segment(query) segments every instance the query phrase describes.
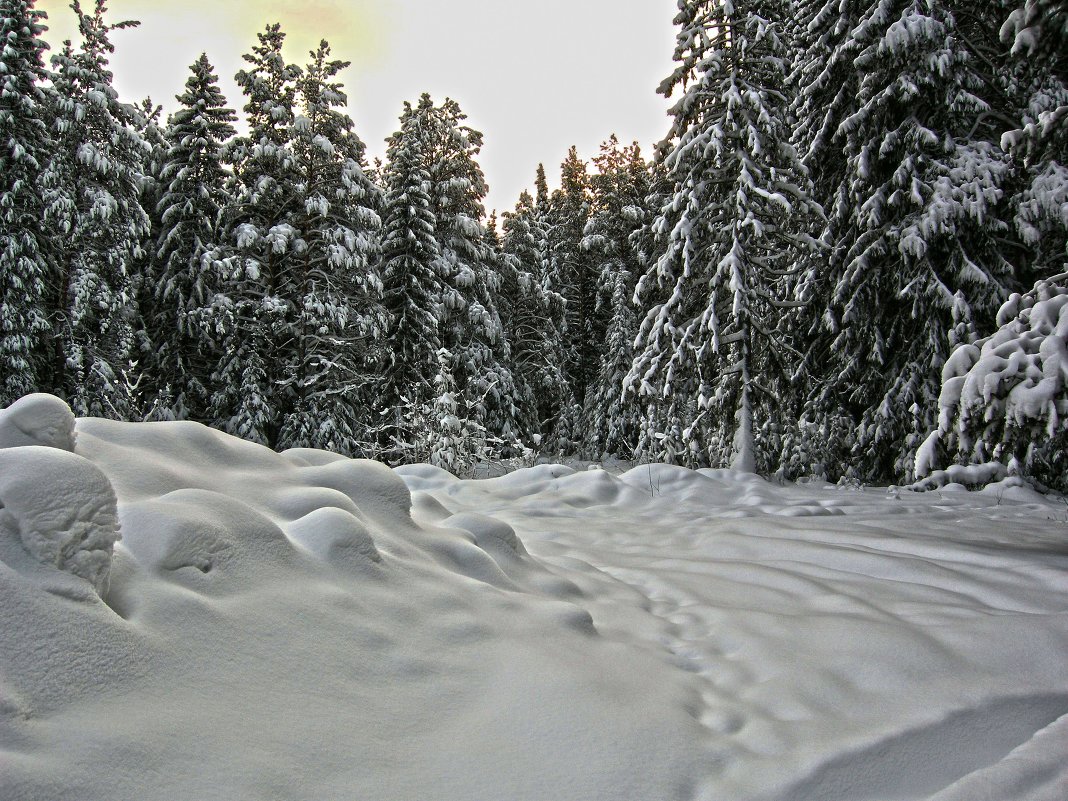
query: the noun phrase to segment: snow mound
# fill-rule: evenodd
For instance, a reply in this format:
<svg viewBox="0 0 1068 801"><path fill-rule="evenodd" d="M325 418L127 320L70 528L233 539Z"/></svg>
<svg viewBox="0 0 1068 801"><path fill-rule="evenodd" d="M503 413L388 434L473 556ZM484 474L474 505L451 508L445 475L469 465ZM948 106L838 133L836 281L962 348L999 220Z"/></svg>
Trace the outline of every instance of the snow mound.
<svg viewBox="0 0 1068 801"><path fill-rule="evenodd" d="M551 464L475 482L423 464L399 469L305 449L277 453L191 423L130 424L85 418L76 422L77 453L34 445L0 449L0 796L13 799L137 798L141 801L373 798L407 801L434 799L733 801L980 799L1053 801L1068 779L1063 760L1068 693L1067 518L1063 506L1006 479L985 492L962 492L956 483L934 492L768 481L738 472L642 465L621 476ZM43 418L58 410L53 401L34 401ZM19 432L43 426L22 411Z"/></svg>
<svg viewBox="0 0 1068 801"><path fill-rule="evenodd" d="M350 564L356 566L365 566L369 563L379 563L382 558L365 524L353 514L337 507L320 507L288 525L286 532L290 539L332 564Z"/></svg>
<svg viewBox="0 0 1068 801"><path fill-rule="evenodd" d="M4 409L0 410L0 449L22 446L40 445L73 452L75 448L75 417L67 404L52 395L38 393L25 396Z"/></svg>
<svg viewBox="0 0 1068 801"><path fill-rule="evenodd" d="M114 545L119 538L119 531L115 497L108 479L94 464L79 456L56 448L34 445L0 449L0 536L15 536L37 561L87 579L99 595L107 591Z"/></svg>
<svg viewBox="0 0 1068 801"><path fill-rule="evenodd" d="M254 588L262 580L267 569L295 561L298 552L280 527L263 513L240 501L217 492L198 489L187 489L168 493L159 498L123 504L120 515L124 532L123 549L129 551L141 566L166 579L177 581L197 591L212 594L229 594Z"/></svg>

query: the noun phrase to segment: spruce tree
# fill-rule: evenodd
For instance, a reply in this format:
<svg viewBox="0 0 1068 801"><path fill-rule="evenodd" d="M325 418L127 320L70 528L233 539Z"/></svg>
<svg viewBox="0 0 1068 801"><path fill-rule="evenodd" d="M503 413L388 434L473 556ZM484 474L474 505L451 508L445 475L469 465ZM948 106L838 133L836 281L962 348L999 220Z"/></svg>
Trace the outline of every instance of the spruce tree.
<svg viewBox="0 0 1068 801"><path fill-rule="evenodd" d="M242 58L250 65L234 76L247 99L244 109L250 133L234 141L228 152L235 179L234 200L227 210L222 234L229 253L218 253L221 296L214 309L214 326L220 333L220 361L214 374L215 389L209 411L214 424L235 435L271 446L276 444L286 401L284 387L293 349L293 263L297 258L299 234L292 221L300 211L297 186L299 182L292 142L300 68L286 63L282 51L285 35L276 23L258 35L258 44Z"/></svg>
<svg viewBox="0 0 1068 801"><path fill-rule="evenodd" d="M921 436L935 423L939 371L949 351L956 316L988 322L1013 281L1013 270L996 244L1007 229L999 210L1010 165L999 147L974 135L990 105L976 94L982 85L973 67L974 58L956 32L954 15L942 0L854 0L848 3L811 4L809 56L829 50L828 69L803 71L799 117L821 107L827 111L801 144L811 164L822 163L816 174L830 219L824 234L829 258L814 260L798 293L810 306L807 364L815 379L805 414L817 438L851 445L851 454L831 453L826 461L832 474L855 470L864 481L908 477Z"/></svg>
<svg viewBox="0 0 1068 801"><path fill-rule="evenodd" d="M562 330L564 299L544 282L545 240L534 201L528 192L523 192L513 212L504 214L503 266L504 292L510 310L505 333L511 346L513 372L515 377L517 414L525 441L548 441L552 436L561 410L568 402L569 394L563 370Z"/></svg>
<svg viewBox="0 0 1068 801"><path fill-rule="evenodd" d="M1021 0L1007 17L1000 31L1002 39L1010 49L1011 84L1007 89L1017 99L1016 124L1004 132L1001 143L1015 158L1021 188L1013 197L1016 229L1029 251L1027 269L1020 277L1024 285L1063 271L1068 263L1068 167L1068 5L1062 0Z"/></svg>
<svg viewBox="0 0 1068 801"><path fill-rule="evenodd" d="M633 238L649 220L645 204L651 189L651 174L637 143L622 148L613 134L593 160L596 170L590 181L593 213L584 231L583 248L589 255L592 269L597 273L595 304L588 326L600 348L597 369L587 390L583 412L583 450L594 458L607 454L631 457L637 442L638 425L635 404L625 401L623 394L624 381L633 360L633 341L638 329L637 311L633 304L633 295L642 267Z"/></svg>
<svg viewBox="0 0 1068 801"><path fill-rule="evenodd" d="M40 38L45 31L45 13L34 8L34 0L1 0L0 5L0 189L0 407L6 406L27 393L50 389L49 343L55 310L49 288L54 285L56 264L47 232L40 228L45 205L41 195L41 177L54 150L49 129L49 77L44 65L45 42Z"/></svg>
<svg viewBox="0 0 1068 801"><path fill-rule="evenodd" d="M424 149L423 118L406 101L398 130L391 136L387 152L388 164L384 173L386 188L383 214L382 273L385 306L389 315L389 353L377 407L387 419L386 445L392 459L402 458L405 449L412 449L423 434L415 424L414 415L432 399L441 341L439 330L440 301L443 291L442 280L435 269L441 252L434 236L435 218L429 194L430 182Z"/></svg>
<svg viewBox="0 0 1068 801"><path fill-rule="evenodd" d="M654 225L662 253L636 289L645 311L628 383L648 404L650 428L639 449L646 455L691 465L731 466L746 471L774 469L777 454L771 452L763 435L777 411L796 354L775 330L783 311L789 306L790 253L812 245L805 233L818 209L809 197L807 176L786 136L786 48L782 33L788 4L771 0L740 6L717 2L682 2L675 22L680 26L675 54L678 67L659 89L666 95L683 90L672 110L674 121L662 158L675 191Z"/></svg>
<svg viewBox="0 0 1068 801"><path fill-rule="evenodd" d="M41 181L44 188L49 226L62 239L57 256L60 269L56 278L58 311L53 333L55 348L53 390L65 398L76 414L126 419L134 413L134 396L129 377L133 366L135 310L131 284L131 272L143 257L145 241L150 232L149 219L139 201L143 180L142 166L149 148L136 128L137 110L118 101L107 62L114 49L109 34L137 24L132 22L106 23L105 0L95 0L92 12L84 12L78 0L71 4L78 18L81 42L77 51L69 41L53 59L56 106L54 111L56 152Z"/></svg>
<svg viewBox="0 0 1068 801"><path fill-rule="evenodd" d="M438 106L424 93L414 111L423 120L424 152L430 183L429 192L435 223L435 236L440 250L436 268L442 280L440 332L443 346L452 354L454 375L466 409L475 416L474 425L485 427L489 434L510 443L519 436L514 403L515 385L509 366L510 355L496 303L501 281L485 237L483 200L488 189L477 158L482 145L482 134L465 124L466 116L455 101L448 98Z"/></svg>
<svg viewBox="0 0 1068 801"><path fill-rule="evenodd" d="M218 79L205 53L191 65L184 92L176 97L180 106L171 118L165 133L166 148L160 173L161 197L156 207L158 223L155 252L156 258L146 321L155 356L154 382L158 388L152 418L205 420L210 397L211 375L218 358L211 328L211 306L218 291L218 280L210 256L218 246L221 215L228 202L227 175L222 163L222 148L234 135L235 114L218 87Z"/></svg>
<svg viewBox="0 0 1068 801"><path fill-rule="evenodd" d="M565 355L565 371L576 403L568 414L579 414L588 387L596 372L600 356L600 345L595 317L597 278L596 268L582 244L585 228L592 212L592 202L587 164L578 155L573 145L561 166L561 187L551 195L548 218L549 229L548 278L551 288L566 300ZM577 418L571 424L576 427L581 424Z"/></svg>
<svg viewBox="0 0 1068 801"><path fill-rule="evenodd" d="M336 76L349 62L330 59L330 45L322 41L297 84L301 113L293 122L293 154L299 181L296 192L300 207L292 222L298 231L292 275L287 282L294 292L286 301L293 306L293 362L286 377L287 399L281 418L277 446L320 448L351 455L361 450L371 423L370 408L377 388L370 385L379 367L380 349L386 323L381 301L382 284L374 265L380 221L380 193L363 172L364 144L353 131L352 119L337 109L347 101Z"/></svg>
<svg viewBox="0 0 1068 801"><path fill-rule="evenodd" d="M134 409L137 416L146 419L172 419L168 414L159 415L161 389L158 379L160 373L158 361L159 347L151 325L151 318L154 311L152 301L159 269L154 246L161 228L158 210L158 204L162 194L161 172L166 155L167 146L161 122L163 108L146 96L135 108L134 126L146 144L141 165L140 202L148 218L149 228L141 254L130 267L130 292L132 300L133 356L134 365L131 372Z"/></svg>

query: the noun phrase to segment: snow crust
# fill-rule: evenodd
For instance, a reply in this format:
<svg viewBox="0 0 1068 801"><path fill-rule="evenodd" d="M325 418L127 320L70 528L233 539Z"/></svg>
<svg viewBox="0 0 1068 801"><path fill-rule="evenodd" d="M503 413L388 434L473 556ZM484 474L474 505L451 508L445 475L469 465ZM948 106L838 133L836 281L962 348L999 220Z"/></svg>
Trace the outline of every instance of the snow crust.
<svg viewBox="0 0 1068 801"><path fill-rule="evenodd" d="M82 418L73 452L14 442L0 456L0 797L23 801L109 799L484 799L881 801L1052 801L1066 797L1068 725L1068 506L1022 486L968 493L955 484L927 493L804 482L781 485L741 472L643 465L622 473L545 464L494 479L462 481L428 464L396 469L301 448L279 454L191 423L130 424ZM68 518L91 530L84 543L111 540L110 582L88 580L54 550ZM37 399L40 420L20 407L19 431L33 439L58 410L57 401Z"/></svg>

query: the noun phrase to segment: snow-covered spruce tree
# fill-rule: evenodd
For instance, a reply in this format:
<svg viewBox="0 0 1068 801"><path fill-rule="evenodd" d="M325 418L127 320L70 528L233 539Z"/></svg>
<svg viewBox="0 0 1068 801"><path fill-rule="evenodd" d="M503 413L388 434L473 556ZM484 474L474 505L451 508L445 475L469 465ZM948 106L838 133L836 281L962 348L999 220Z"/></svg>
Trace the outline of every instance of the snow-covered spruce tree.
<svg viewBox="0 0 1068 801"><path fill-rule="evenodd" d="M76 0L71 5L78 18L81 42L77 51L69 41L53 59L55 97L55 153L41 180L46 199L48 228L59 239L57 287L59 297L52 330L55 349L53 391L65 398L76 414L127 419L135 413L129 377L132 366L136 310L131 295L131 270L143 257L145 241L150 232L149 219L139 201L147 145L136 128L136 109L118 101L107 62L114 49L109 37L112 31L132 27L134 22L106 23L105 0L96 0L90 13Z"/></svg>
<svg viewBox="0 0 1068 801"><path fill-rule="evenodd" d="M384 380L379 392L376 407L385 424L382 446L388 459L399 462L412 452L426 435L416 415L433 400L434 380L439 368L438 355L441 345L439 329L440 301L443 291L442 280L435 269L441 254L434 235L435 219L429 194L430 183L423 143L423 118L406 101L398 130L390 137L387 154L381 264L385 306L389 315L388 354Z"/></svg>
<svg viewBox="0 0 1068 801"><path fill-rule="evenodd" d="M650 192L652 175L637 143L623 148L613 134L593 160L596 170L590 179L593 212L585 228L582 245L591 258L591 265L598 273L596 299L589 327L598 340L600 353L598 367L586 392L583 410L582 451L594 459L608 454L631 457L636 446L639 427L638 408L632 399L624 400L624 382L633 361L633 342L638 329L637 310L633 304L633 295L642 267L633 237L650 220L645 203Z"/></svg>
<svg viewBox="0 0 1068 801"><path fill-rule="evenodd" d="M675 71L660 87L665 96L683 90L672 110L674 121L663 159L675 191L654 225L663 253L639 283L637 294L645 310L628 384L648 403L656 439L639 444L643 455L695 465L731 466L747 471L775 469L775 458L758 435L783 403L794 353L775 329L789 302L790 255L812 243L805 233L818 209L808 195L806 174L786 139L785 46L781 32L788 6L785 2L754 2L743 7L719 1L680 3Z"/></svg>
<svg viewBox="0 0 1068 801"><path fill-rule="evenodd" d="M1041 278L1062 271L1068 262L1068 4L1062 0L1020 0L1001 28L1002 39L1010 46L1015 69L1010 72L1014 81L1008 90L1019 95L1018 125L1004 134L1002 144L1016 159L1023 189L1013 197L1017 230L1030 251L1027 274L1022 278Z"/></svg>
<svg viewBox="0 0 1068 801"><path fill-rule="evenodd" d="M208 412L213 424L235 435L270 446L276 445L285 403L283 386L293 351L294 291L292 280L299 236L293 218L303 210L297 187L300 181L292 145L293 125L296 114L298 67L286 63L282 51L285 35L276 23L258 35L258 44L243 57L249 66L234 77L247 99L244 109L249 127L248 135L234 140L227 153L234 173L234 198L226 210L221 234L227 250L218 252L214 259L220 272L220 294L213 306L213 327L218 331L220 360L213 375L214 389Z"/></svg>
<svg viewBox="0 0 1068 801"><path fill-rule="evenodd" d="M6 406L25 394L50 389L51 355L49 339L51 333L53 302L48 290L55 280L55 264L48 234L41 228L44 206L40 191L41 177L54 149L48 123L48 75L43 62L47 46L43 40L45 13L34 8L34 0L0 0L0 407Z"/></svg>
<svg viewBox="0 0 1068 801"><path fill-rule="evenodd" d="M482 203L488 189L477 159L483 135L465 124L466 117L455 100L447 99L438 106L424 93L414 110L424 121L426 167L430 180L429 194L435 221L435 235L440 252L436 267L444 289L440 305L442 314L440 330L442 342L454 359L453 372L465 406L474 417L473 424L485 427L490 435L510 444L519 434L514 403L515 387L509 365L510 355L497 308L500 279L486 241L482 221L485 215Z"/></svg>
<svg viewBox="0 0 1068 801"><path fill-rule="evenodd" d="M148 416L155 419L206 419L213 370L219 359L212 334L210 309L218 289L218 279L209 255L218 247L220 215L227 204L227 174L222 165L222 148L234 135L235 114L218 87L218 79L205 53L191 65L184 92L177 96L180 106L171 118L165 132L165 148L159 178L161 196L157 204L156 256L144 318L154 353L155 403Z"/></svg>
<svg viewBox="0 0 1068 801"><path fill-rule="evenodd" d="M549 303L551 314L545 321L552 324L546 333L552 349L546 351L547 364L552 366L552 374L560 376L559 392L546 396L552 405L542 407L542 447L563 451L565 443L571 451L575 437L562 430L578 420L575 414L576 404L570 378L567 373L570 349L567 332L567 301L554 280L553 255L553 242L554 212L543 163L539 163L535 175L535 193L531 232L537 243L539 258L538 276Z"/></svg>
<svg viewBox="0 0 1068 801"><path fill-rule="evenodd" d="M599 367L603 330L598 331L595 309L598 277L597 266L582 245L585 228L593 211L587 163L578 156L576 147L572 146L561 166L561 187L550 196L548 219L548 278L550 287L564 297L566 303L564 336L566 361L565 370L575 402L572 414L580 414L587 387L593 380ZM577 417L573 422L577 428L581 421Z"/></svg>
<svg viewBox="0 0 1068 801"><path fill-rule="evenodd" d="M438 351L439 370L434 380L435 393L426 433L427 441L425 449L429 463L462 477L469 472L478 454L478 441L484 437L484 430L479 430L472 421L467 409L464 408L452 372L453 356L443 348Z"/></svg>
<svg viewBox="0 0 1068 801"><path fill-rule="evenodd" d="M372 384L381 367L381 348L386 326L381 280L375 266L380 226L381 194L363 172L365 145L354 132L352 119L337 109L348 101L336 76L349 62L330 59L330 45L322 41L297 84L301 114L293 122L292 148L299 182L295 191L300 204L292 221L298 232L286 284L294 293L285 300L293 307L293 359L285 377L286 402L281 411L278 447L312 447L351 455L362 451L372 421L371 410L377 387Z"/></svg>
<svg viewBox="0 0 1068 801"><path fill-rule="evenodd" d="M505 213L502 268L503 291L509 311L506 327L506 336L511 346L513 372L516 385L517 418L524 441L547 441L552 435L561 410L568 402L569 394L563 370L563 347L560 333L563 325L564 302L562 297L550 289L544 280L545 236L539 225L533 198L525 190L521 195L514 211Z"/></svg>
<svg viewBox="0 0 1068 801"><path fill-rule="evenodd" d="M997 246L1007 227L999 215L1009 163L997 144L973 136L990 106L975 93L981 86L968 49L955 33L954 16L942 0L856 0L846 3L810 4L808 59L829 51L827 70L801 70L797 117L825 110L800 144L813 168L829 220L823 237L830 251L809 264L797 293L813 310L801 332L808 340L805 365L815 381L802 418L812 440L826 442L824 454L807 455L834 476L852 470L865 480L884 480L911 475L916 446L935 421L939 371L951 345L950 333L960 320L988 321L1005 295L1014 271Z"/></svg>
<svg viewBox="0 0 1068 801"><path fill-rule="evenodd" d="M154 244L158 239L161 226L157 207L162 194L161 172L166 155L167 146L161 121L163 108L146 96L135 108L134 126L146 145L141 165L140 202L148 218L149 228L141 254L130 266L130 294L132 299L133 355L134 366L131 372L132 403L136 416L146 419L172 419L167 415L157 416L161 391L159 383L158 352L150 322L153 311L152 298L154 294L158 268Z"/></svg>
<svg viewBox="0 0 1068 801"><path fill-rule="evenodd" d="M285 36L276 23L259 35L259 43L245 59L251 67L235 76L245 95L250 132L230 147L236 181L235 200L227 210L224 237L232 252L217 260L224 274L220 293L213 305L223 336L213 415L232 433L279 448L302 446L324 448L347 454L363 451L369 425L368 370L377 370L377 345L385 325L380 302L381 283L372 266L381 197L363 172L363 147L348 117L337 110L346 100L335 75L347 64L332 59L325 41L312 55L306 71L286 63L281 51Z"/></svg>
<svg viewBox="0 0 1068 801"><path fill-rule="evenodd" d="M943 366L938 425L918 451L915 473L923 486L936 486L947 481L981 484L1010 475L1020 475L1062 492L1068 491L1068 272L1040 281L1028 294L1013 294L998 313L996 333L984 339L960 345Z"/></svg>

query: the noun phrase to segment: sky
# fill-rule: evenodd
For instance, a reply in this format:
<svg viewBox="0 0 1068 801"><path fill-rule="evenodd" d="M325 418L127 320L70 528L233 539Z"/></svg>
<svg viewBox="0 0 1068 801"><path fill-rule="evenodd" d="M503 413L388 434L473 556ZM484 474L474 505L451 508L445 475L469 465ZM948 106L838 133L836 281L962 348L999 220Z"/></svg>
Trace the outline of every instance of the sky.
<svg viewBox="0 0 1068 801"><path fill-rule="evenodd" d="M265 25L278 20L287 34L287 58L293 63L306 64L308 51L326 37L336 57L353 62L343 75L350 113L371 157L385 157L385 138L395 130L404 99L414 101L424 91L438 100L454 97L486 140L479 159L491 188L486 209L511 209L523 188L532 188L536 164L544 162L552 186L570 144L590 159L612 132L624 142L639 141L647 157L668 129L667 102L655 89L670 71L674 37L675 0L317 0L111 0L109 20L138 19L141 27L113 34L115 85L124 101L136 102L148 95L171 112L194 59L204 51L215 66L231 106L240 109L244 101L232 79ZM68 0L38 0L37 7L48 12L52 49L77 32Z"/></svg>

